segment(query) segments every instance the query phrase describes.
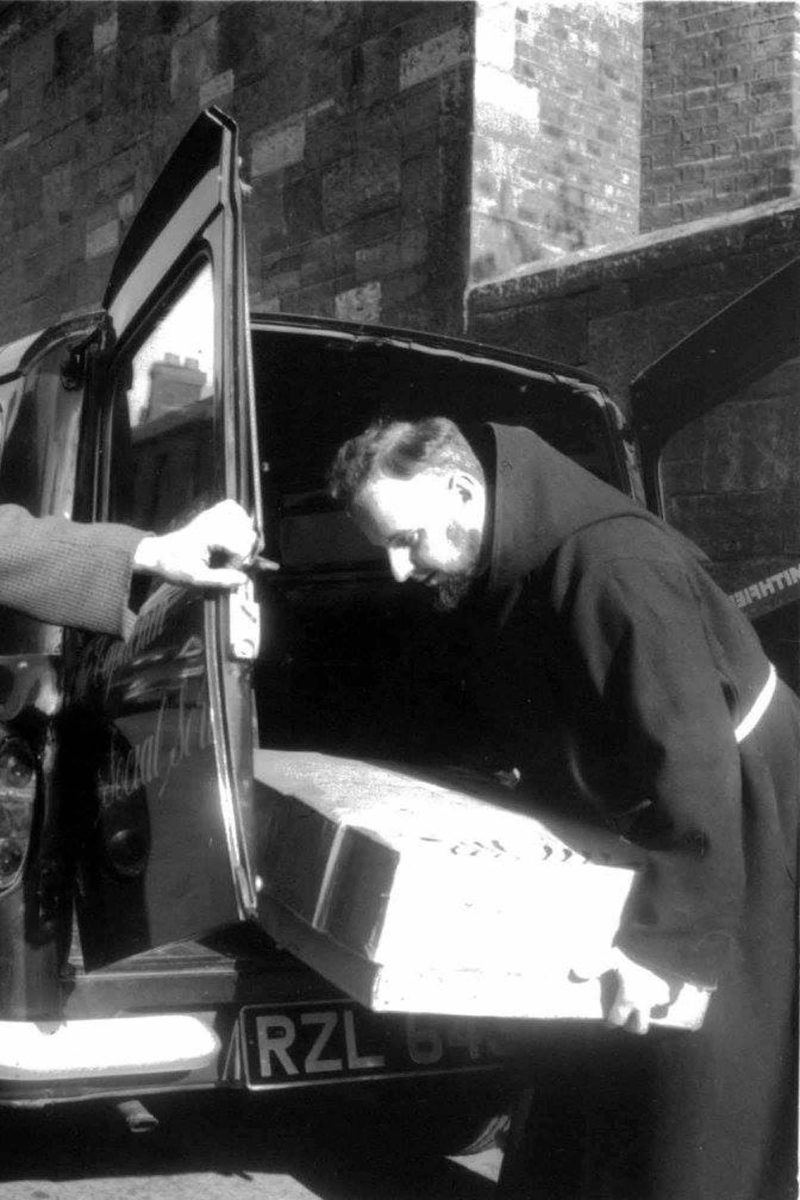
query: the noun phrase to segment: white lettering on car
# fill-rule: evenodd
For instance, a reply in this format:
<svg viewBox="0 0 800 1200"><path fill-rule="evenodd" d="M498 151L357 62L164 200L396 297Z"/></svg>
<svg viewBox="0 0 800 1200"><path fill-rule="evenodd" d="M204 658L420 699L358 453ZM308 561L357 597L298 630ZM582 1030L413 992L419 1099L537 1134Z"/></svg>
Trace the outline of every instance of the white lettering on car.
<svg viewBox="0 0 800 1200"><path fill-rule="evenodd" d="M322 1059L321 1054L326 1047L336 1026L338 1013L329 1011L303 1013L300 1018L303 1025L317 1025L321 1028L313 1044L306 1057L304 1067L309 1074L343 1070L343 1063L341 1058Z"/></svg>
<svg viewBox="0 0 800 1200"><path fill-rule="evenodd" d="M265 1078L272 1077L272 1055L276 1058L288 1075L296 1075L300 1073L288 1053L288 1048L293 1044L296 1034L294 1023L290 1018L277 1015L258 1016L256 1020L261 1075Z"/></svg>
<svg viewBox="0 0 800 1200"><path fill-rule="evenodd" d="M132 744L119 742L112 745L104 777L99 781L99 790L104 802L111 803L120 796L124 797L158 782L157 798L163 797L173 771L192 758L209 750L213 743L210 704L207 687L203 678L190 696L188 680L182 679L179 689L164 690L153 730L140 741Z"/></svg>
<svg viewBox="0 0 800 1200"><path fill-rule="evenodd" d="M146 611L140 613L129 639L125 641L104 634L92 639L82 657L73 678L73 688L76 696L82 696L102 683L107 698L119 672L124 669L138 666L138 660L163 636L170 609L182 598L183 590L175 585L162 585L149 604Z"/></svg>

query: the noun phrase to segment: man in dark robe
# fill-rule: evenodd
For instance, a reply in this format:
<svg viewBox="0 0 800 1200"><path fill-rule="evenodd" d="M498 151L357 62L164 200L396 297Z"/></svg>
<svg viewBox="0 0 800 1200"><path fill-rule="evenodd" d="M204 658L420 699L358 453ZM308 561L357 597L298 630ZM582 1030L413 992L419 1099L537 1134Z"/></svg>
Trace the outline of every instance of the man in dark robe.
<svg viewBox="0 0 800 1200"><path fill-rule="evenodd" d="M238 588L247 578L240 568L255 554L256 538L252 520L236 502L226 500L205 510L180 529L158 536L120 524L108 523L83 524L56 517L36 518L17 505L0 505L0 604L50 623L125 636L135 620L128 606L133 573L148 573L170 582L191 586L222 589ZM225 560L218 566L212 565L215 552Z"/></svg>
<svg viewBox="0 0 800 1200"><path fill-rule="evenodd" d="M527 1196L550 1200L782 1200L796 1195L796 1059L798 792L800 788L800 704L777 677L749 623L710 579L699 550L617 490L601 482L525 429L490 426L464 436L449 420L434 420L373 427L341 448L331 472L331 487L373 542L385 548L395 577L435 588L443 607L473 608L480 617L470 666L515 778L538 799L607 830L640 852L642 864L617 936L618 961L609 979L608 1025L568 1025L547 1032L532 1070L532 1102L517 1160L503 1175ZM713 992L704 1024L697 1033L652 1027L651 1021L686 980Z"/></svg>

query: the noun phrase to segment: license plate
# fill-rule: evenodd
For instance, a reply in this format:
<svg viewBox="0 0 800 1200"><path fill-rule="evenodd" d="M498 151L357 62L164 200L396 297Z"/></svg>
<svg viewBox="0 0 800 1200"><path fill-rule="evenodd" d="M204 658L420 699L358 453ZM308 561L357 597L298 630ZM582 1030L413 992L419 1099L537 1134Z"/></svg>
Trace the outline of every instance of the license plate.
<svg viewBox="0 0 800 1200"><path fill-rule="evenodd" d="M243 1008L240 1018L246 1080L250 1088L291 1086L436 1073L486 1070L501 1065L503 1055L475 1022L370 1013L352 1002L327 1001L320 1004L284 1004L278 1007L253 1006Z"/></svg>

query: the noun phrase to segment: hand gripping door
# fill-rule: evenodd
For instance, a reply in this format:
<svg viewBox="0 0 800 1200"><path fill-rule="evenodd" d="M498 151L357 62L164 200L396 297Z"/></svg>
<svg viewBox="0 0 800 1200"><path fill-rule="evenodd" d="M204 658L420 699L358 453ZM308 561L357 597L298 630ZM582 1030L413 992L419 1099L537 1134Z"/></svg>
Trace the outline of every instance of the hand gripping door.
<svg viewBox="0 0 800 1200"><path fill-rule="evenodd" d="M219 597L137 576L131 600L137 621L127 642L107 637L78 638L73 649L68 738L74 825L79 829L78 911L85 961L93 967L160 945L202 935L249 915L253 909L239 812L247 809L252 777L250 672L257 648L257 611L247 596ZM248 313L235 124L213 108L198 118L150 192L121 249L105 297L109 333L91 378L95 402L94 515L161 533L182 525L198 511L228 496L259 514L254 456Z"/></svg>

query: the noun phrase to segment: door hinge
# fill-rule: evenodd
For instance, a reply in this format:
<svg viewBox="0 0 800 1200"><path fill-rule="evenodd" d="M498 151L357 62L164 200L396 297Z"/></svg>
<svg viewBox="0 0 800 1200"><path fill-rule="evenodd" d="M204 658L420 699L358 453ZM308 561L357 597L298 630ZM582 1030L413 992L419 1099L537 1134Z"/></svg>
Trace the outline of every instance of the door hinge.
<svg viewBox="0 0 800 1200"><path fill-rule="evenodd" d="M253 582L249 581L231 593L229 600L229 648L231 657L238 661L254 661L258 656L260 645L260 605L256 602Z"/></svg>
<svg viewBox="0 0 800 1200"><path fill-rule="evenodd" d="M89 335L70 349L61 367L60 375L62 386L68 391L80 389L85 383L88 361L92 350L102 351L106 346L110 322L106 313Z"/></svg>

